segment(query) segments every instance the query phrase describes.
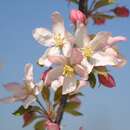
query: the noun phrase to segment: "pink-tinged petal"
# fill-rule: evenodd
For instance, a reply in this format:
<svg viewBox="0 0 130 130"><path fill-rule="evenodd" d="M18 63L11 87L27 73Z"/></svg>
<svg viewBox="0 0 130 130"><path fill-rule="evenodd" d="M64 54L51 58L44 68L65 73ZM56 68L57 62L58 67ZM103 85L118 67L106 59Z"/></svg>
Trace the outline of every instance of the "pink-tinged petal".
<svg viewBox="0 0 130 130"><path fill-rule="evenodd" d="M28 96L26 100L23 101L23 105L26 110L32 103L36 101L36 97L32 95L31 95L29 96Z"/></svg>
<svg viewBox="0 0 130 130"><path fill-rule="evenodd" d="M94 56L92 56L95 61L94 65L96 66L100 66L113 65L117 65L117 58L114 56L108 53L104 52L100 52L102 51L98 52L94 54L92 55Z"/></svg>
<svg viewBox="0 0 130 130"><path fill-rule="evenodd" d="M53 26L52 24L52 30L54 34L60 34L63 38L65 34L65 32L64 21L62 17L59 12L54 12L52 15L52 22Z"/></svg>
<svg viewBox="0 0 130 130"><path fill-rule="evenodd" d="M23 86L22 85L18 83L13 82L11 83L5 84L3 85L5 89L8 89L6 90L10 91L14 93L21 92L23 88Z"/></svg>
<svg viewBox="0 0 130 130"><path fill-rule="evenodd" d="M25 80L33 81L33 68L32 64L26 64L24 70L25 76Z"/></svg>
<svg viewBox="0 0 130 130"><path fill-rule="evenodd" d="M45 80L45 84L49 84L53 81L58 79L58 77L62 75L63 71L63 66L60 66L56 67L48 72Z"/></svg>
<svg viewBox="0 0 130 130"><path fill-rule="evenodd" d="M70 93L76 90L77 81L75 76L71 76L73 77L65 77L64 80L62 92L63 95L66 94Z"/></svg>
<svg viewBox="0 0 130 130"><path fill-rule="evenodd" d="M49 130L60 130L60 126L58 124L48 121L46 123L46 129Z"/></svg>
<svg viewBox="0 0 130 130"><path fill-rule="evenodd" d="M120 67L119 68L124 66L127 62L125 58L118 52L117 48L114 48L114 45L113 48L109 48L105 49L105 51L106 55L110 56L113 60L115 64L114 66L116 67Z"/></svg>
<svg viewBox="0 0 130 130"><path fill-rule="evenodd" d="M11 96L9 97L5 97L7 98L0 99L0 104L4 104L13 103L19 100L20 99L15 98L17 97Z"/></svg>
<svg viewBox="0 0 130 130"><path fill-rule="evenodd" d="M37 29L33 30L33 33L32 33L35 40L39 42L40 44L45 46L50 47L54 45L54 40L51 32L44 28L35 28Z"/></svg>
<svg viewBox="0 0 130 130"><path fill-rule="evenodd" d="M72 65L75 64L80 64L83 58L82 54L79 48L73 48L71 53L70 62Z"/></svg>
<svg viewBox="0 0 130 130"><path fill-rule="evenodd" d="M65 57L61 55L59 56L48 56L48 59L51 63L59 65L63 65L67 63L67 61L66 57Z"/></svg>
<svg viewBox="0 0 130 130"><path fill-rule="evenodd" d="M77 64L74 68L76 73L81 77L87 80L88 78L88 73L84 67L80 65Z"/></svg>
<svg viewBox="0 0 130 130"><path fill-rule="evenodd" d="M90 45L92 46L94 50L100 50L105 46L106 46L108 40L111 35L111 33L107 32L98 32L93 40L90 41L89 44Z"/></svg>
<svg viewBox="0 0 130 130"><path fill-rule="evenodd" d="M77 28L75 33L76 45L81 48L84 47L84 44L89 42L90 38L89 40L89 37L86 32L86 26L82 24L77 24Z"/></svg>
<svg viewBox="0 0 130 130"><path fill-rule="evenodd" d="M123 42L127 41L127 38L122 36L118 36L114 37L110 37L108 40L108 45L112 45L119 42Z"/></svg>
<svg viewBox="0 0 130 130"><path fill-rule="evenodd" d="M65 43L64 44L62 50L63 51L63 55L67 57L70 57L71 55L72 47L71 43L67 42Z"/></svg>
<svg viewBox="0 0 130 130"><path fill-rule="evenodd" d="M87 62L89 61L85 58L84 58L81 63L81 66L82 64L84 68L85 66L85 68L88 73L89 74L92 70L94 66L94 64L90 62Z"/></svg>

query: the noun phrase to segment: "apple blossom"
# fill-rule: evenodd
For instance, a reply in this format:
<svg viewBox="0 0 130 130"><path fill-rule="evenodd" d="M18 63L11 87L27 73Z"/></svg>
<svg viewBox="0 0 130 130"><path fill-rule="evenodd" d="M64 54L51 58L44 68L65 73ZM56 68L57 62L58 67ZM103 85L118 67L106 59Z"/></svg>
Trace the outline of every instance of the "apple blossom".
<svg viewBox="0 0 130 130"><path fill-rule="evenodd" d="M54 64L59 65L57 66L48 72L47 76L46 77L45 84L46 82L50 82L52 81L52 85L51 85L55 90L56 85L56 81L54 81L59 79L58 78L62 77L62 80L59 81L61 81L61 85L63 85L62 94L65 94L70 93L76 90L77 84L77 78L75 77L79 76L83 79L86 79L86 81L88 77L88 73L83 66L81 66L82 55L81 54L77 48L73 48L72 53L70 57L66 57L61 55L59 56L49 56L48 59ZM54 84L53 81L55 82ZM58 81L57 84L59 83Z"/></svg>
<svg viewBox="0 0 130 130"><path fill-rule="evenodd" d="M70 51L72 47L71 46L73 45L71 45L69 40L73 39L72 38L71 34L65 30L63 18L61 16L59 12L54 12L52 15L52 24L53 22L52 28L52 32L51 32L48 30L44 28L37 28L33 31L33 35L34 39L38 41L41 45L48 47L49 47L45 52L40 58L38 61L39 64L41 65L50 66L51 64L48 60L48 56L60 55L62 53L66 56L68 57L70 55Z"/></svg>
<svg viewBox="0 0 130 130"><path fill-rule="evenodd" d="M79 24L75 33L76 45L76 46L80 48L81 51L83 56L83 61L82 59L81 63L87 70L89 74L92 70L94 66L104 66L109 65L121 67L126 63L126 61L117 50L113 44L116 42L121 41L125 41L126 39L126 38L119 36L120 37L115 37L113 38L109 32L98 32L95 37L91 40L90 39L86 32L86 28L83 24Z"/></svg>
<svg viewBox="0 0 130 130"><path fill-rule="evenodd" d="M23 102L23 106L26 108L36 100L36 96L41 92L43 85L43 81L41 81L38 83L34 83L33 78L33 68L32 64L26 64L25 67L25 76L24 83L22 84L13 82L15 83L9 83L4 85L5 89L6 89L14 94L13 95L13 96L8 97L6 98L0 99L0 103L13 103L17 101L21 101Z"/></svg>

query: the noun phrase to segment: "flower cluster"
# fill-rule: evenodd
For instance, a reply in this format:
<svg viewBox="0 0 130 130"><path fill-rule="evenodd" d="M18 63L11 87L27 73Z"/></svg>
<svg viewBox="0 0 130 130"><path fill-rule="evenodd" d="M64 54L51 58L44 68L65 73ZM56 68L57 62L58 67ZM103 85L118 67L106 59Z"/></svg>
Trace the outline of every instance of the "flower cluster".
<svg viewBox="0 0 130 130"><path fill-rule="evenodd" d="M33 36L36 41L47 48L43 55L39 58L37 62L39 65L47 68L41 76L41 80L37 83L34 82L33 75L33 68L32 64L25 64L25 76L23 84L15 83L9 83L4 85L5 88L13 93L13 96L1 99L0 98L0 103L12 103L18 101L23 101L23 107L20 107L19 110L14 113L16 115L18 114L23 115L24 121L24 126L25 126L36 117L35 112L41 113L40 118L41 116L45 119L34 127L38 128L41 122L43 127L43 122L46 129L51 130L60 130L59 122L56 116L59 116L59 109L57 109L57 105L60 107L65 104L73 105L74 108L78 108L81 102L73 96L76 95L82 87L87 86L95 87L95 77L98 76L99 82L104 85L110 88L115 86L115 82L112 76L107 72L107 66L119 67L123 67L126 63L126 61L120 53L117 48L117 42L127 41L126 37L120 36L113 37L110 32L99 32L95 35L89 34L86 27L87 23L87 17L83 13L78 10L72 10L70 16L72 22L75 30L73 34L69 32L65 29L64 22L63 18L59 12L53 12L51 17L52 19L52 32L45 28L36 28L33 32ZM51 88L59 94L55 96L55 103L53 106L49 100L49 93L48 88ZM43 107L38 98L38 94L42 93L43 97L47 103L48 111ZM64 96L62 98L66 99L66 94L69 98L64 101L64 104L58 102L60 96ZM31 105L35 102L39 103L40 107L41 108ZM69 110L70 113L80 115L77 111L73 111ZM61 95L58 93L61 89ZM58 111L56 114L55 110Z"/></svg>

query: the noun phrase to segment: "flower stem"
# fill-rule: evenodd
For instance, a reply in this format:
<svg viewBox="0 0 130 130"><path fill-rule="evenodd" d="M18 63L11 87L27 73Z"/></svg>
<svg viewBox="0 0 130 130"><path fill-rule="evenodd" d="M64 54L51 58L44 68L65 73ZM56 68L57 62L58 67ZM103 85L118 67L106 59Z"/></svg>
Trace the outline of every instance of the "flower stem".
<svg viewBox="0 0 130 130"><path fill-rule="evenodd" d="M66 106L67 98L69 96L65 95L62 95L60 104L58 109L57 110L57 114L55 122L55 124L56 122L59 126L63 117L64 111L65 104Z"/></svg>
<svg viewBox="0 0 130 130"><path fill-rule="evenodd" d="M41 103L39 99L38 100L38 96L36 101L42 109L43 112L47 117L51 122L51 120L50 116L49 116L47 111Z"/></svg>
<svg viewBox="0 0 130 130"><path fill-rule="evenodd" d="M88 8L88 0L79 0L79 10L81 11L86 15Z"/></svg>

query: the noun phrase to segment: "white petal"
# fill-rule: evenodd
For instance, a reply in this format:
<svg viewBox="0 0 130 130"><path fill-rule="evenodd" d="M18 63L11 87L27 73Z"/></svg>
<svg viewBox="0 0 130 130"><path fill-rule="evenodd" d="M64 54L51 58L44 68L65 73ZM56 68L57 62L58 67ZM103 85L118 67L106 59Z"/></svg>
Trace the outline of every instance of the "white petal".
<svg viewBox="0 0 130 130"><path fill-rule="evenodd" d="M79 24L78 23L77 28L75 33L76 45L81 48L85 46L83 45L89 41L89 37L88 39L86 31L86 26L82 25L84 24Z"/></svg>
<svg viewBox="0 0 130 130"><path fill-rule="evenodd" d="M88 61L86 58L84 58L81 63L81 65L83 65L86 69L86 70L88 73L89 74L92 70L94 66L93 63L89 62Z"/></svg>
<svg viewBox="0 0 130 130"><path fill-rule="evenodd" d="M63 86L64 77L62 76L61 76L57 79L59 80L55 80L51 83L51 87L55 92L59 87Z"/></svg>
<svg viewBox="0 0 130 130"><path fill-rule="evenodd" d="M49 67L53 64L48 60L48 56L58 56L60 53L60 49L57 47L52 47L48 49L47 49L41 57L39 58L38 63L39 65Z"/></svg>
<svg viewBox="0 0 130 130"><path fill-rule="evenodd" d="M44 28L36 28L33 32L33 36L35 40L36 40L42 45L49 47L53 45L54 45L54 40L51 32Z"/></svg>
<svg viewBox="0 0 130 130"><path fill-rule="evenodd" d="M61 51L59 47L51 47L50 49L49 47L48 55L51 56L56 56L60 55L60 53Z"/></svg>
<svg viewBox="0 0 130 130"><path fill-rule="evenodd" d="M92 55L94 56L92 56L95 61L94 65L97 66L101 66L112 65L116 65L117 63L117 61L115 57L110 54L103 52L99 51L101 52L98 52L94 54Z"/></svg>
<svg viewBox="0 0 130 130"><path fill-rule="evenodd" d="M43 81L42 80L36 84L34 90L34 94L37 95L41 92L44 85Z"/></svg>
<svg viewBox="0 0 130 130"><path fill-rule="evenodd" d="M72 76L74 77L65 77L64 80L62 92L63 95L66 94L70 93L74 91L75 91L77 83L76 77Z"/></svg>
<svg viewBox="0 0 130 130"><path fill-rule="evenodd" d="M52 30L54 34L60 34L63 38L65 34L64 35L65 31L64 22L62 17L59 12L54 12L52 15L52 21L53 25L52 26Z"/></svg>
<svg viewBox="0 0 130 130"><path fill-rule="evenodd" d="M89 44L90 45L94 48L92 49L98 50L99 49L100 50L106 45L108 40L111 35L111 33L107 32L98 32L93 40L90 41Z"/></svg>
<svg viewBox="0 0 130 130"><path fill-rule="evenodd" d="M45 81L45 84L48 84L55 80L57 80L59 76L61 76L63 72L63 66L57 66L59 67L55 67L55 68L50 70L47 74Z"/></svg>
<svg viewBox="0 0 130 130"><path fill-rule="evenodd" d="M31 95L29 96L28 96L26 100L23 101L23 105L26 110L32 103L36 101L36 97L32 95Z"/></svg>
<svg viewBox="0 0 130 130"><path fill-rule="evenodd" d="M26 64L25 67L25 80L29 80L33 81L33 68L32 64Z"/></svg>
<svg viewBox="0 0 130 130"><path fill-rule="evenodd" d="M63 51L63 55L67 57L70 57L71 55L72 47L71 43L67 42L65 43L64 44L62 50Z"/></svg>

